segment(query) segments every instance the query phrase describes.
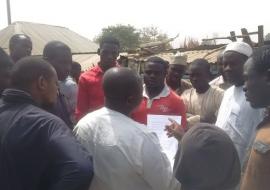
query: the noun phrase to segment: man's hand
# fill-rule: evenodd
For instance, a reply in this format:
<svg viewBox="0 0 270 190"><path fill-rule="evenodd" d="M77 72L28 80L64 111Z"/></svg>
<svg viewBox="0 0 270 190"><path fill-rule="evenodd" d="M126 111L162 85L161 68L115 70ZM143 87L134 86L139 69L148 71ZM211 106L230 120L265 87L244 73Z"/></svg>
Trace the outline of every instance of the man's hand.
<svg viewBox="0 0 270 190"><path fill-rule="evenodd" d="M171 125L166 125L165 128L166 133L167 131L167 135L170 139L170 137L174 137L179 141L181 141L182 138L185 132L185 131L182 126L178 124L175 120L169 118L169 120L171 123Z"/></svg>

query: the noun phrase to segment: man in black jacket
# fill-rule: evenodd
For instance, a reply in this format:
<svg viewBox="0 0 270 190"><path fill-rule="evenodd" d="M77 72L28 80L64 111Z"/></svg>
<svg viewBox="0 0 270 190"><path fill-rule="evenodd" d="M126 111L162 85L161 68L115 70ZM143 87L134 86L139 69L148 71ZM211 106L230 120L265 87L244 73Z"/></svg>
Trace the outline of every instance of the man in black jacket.
<svg viewBox="0 0 270 190"><path fill-rule="evenodd" d="M73 136L71 131L61 119L43 110L41 107L49 107L55 103L57 95L57 76L53 67L46 61L39 58L27 57L18 61L14 67L11 76L11 88L4 91L0 105L0 189L7 190L87 190L92 179L93 173L92 163L90 159Z"/></svg>

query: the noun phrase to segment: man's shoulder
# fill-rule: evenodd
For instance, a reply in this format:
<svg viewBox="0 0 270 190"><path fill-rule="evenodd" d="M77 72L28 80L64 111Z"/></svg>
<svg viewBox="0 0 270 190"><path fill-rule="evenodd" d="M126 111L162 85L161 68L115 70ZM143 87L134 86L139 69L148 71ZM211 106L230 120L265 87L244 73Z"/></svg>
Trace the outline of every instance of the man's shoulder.
<svg viewBox="0 0 270 190"><path fill-rule="evenodd" d="M149 130L146 125L140 123L131 119L132 118L128 118L122 122L128 123L127 124L129 128L129 132L128 136L130 136L130 138L126 139L129 141L128 139L135 138L138 140L136 141L147 142L145 141L150 142L155 144L159 143L158 137L153 132L149 131ZM126 125L125 127L127 127Z"/></svg>
<svg viewBox="0 0 270 190"><path fill-rule="evenodd" d="M267 140L270 145L270 120L267 121L263 121L259 124L259 128L257 132L256 139L263 140L265 140L263 139Z"/></svg>
<svg viewBox="0 0 270 190"><path fill-rule="evenodd" d="M223 81L223 76L221 75L219 76L218 76L211 81L210 80L209 84L214 86L218 86L225 81Z"/></svg>
<svg viewBox="0 0 270 190"><path fill-rule="evenodd" d="M235 88L235 86L231 86L231 87L224 91L224 97L232 96Z"/></svg>
<svg viewBox="0 0 270 190"><path fill-rule="evenodd" d="M187 89L183 92L183 96L185 94L189 94L193 91L196 90L192 87L188 89Z"/></svg>
<svg viewBox="0 0 270 190"><path fill-rule="evenodd" d="M110 122L111 125L115 124L115 122L124 122L127 124L137 126L141 126L141 124L136 122L130 118L116 111L111 110L105 107L103 107L95 111L91 112L86 115L78 122L77 126L84 126L86 125L91 126L91 124L100 123L101 121L104 125L106 122Z"/></svg>
<svg viewBox="0 0 270 190"><path fill-rule="evenodd" d="M72 79L68 79L64 82L59 82L59 88L61 92L63 92L62 94L66 95L66 93L69 93L75 90L77 90L78 87L76 81L75 83Z"/></svg>
<svg viewBox="0 0 270 190"><path fill-rule="evenodd" d="M184 79L181 79L181 88L182 86L187 89L192 88L192 84L188 81Z"/></svg>
<svg viewBox="0 0 270 190"><path fill-rule="evenodd" d="M181 97L185 99L186 98L187 99L188 98L189 99L191 93L194 91L196 92L196 90L192 87L190 88L185 90L181 95Z"/></svg>
<svg viewBox="0 0 270 190"><path fill-rule="evenodd" d="M91 112L87 114L79 120L79 121L76 126L76 128L79 128L83 130L85 129L90 130L90 128L94 128L100 121L104 121L105 123L105 118L107 114L106 109L104 107L92 112Z"/></svg>
<svg viewBox="0 0 270 190"><path fill-rule="evenodd" d="M169 95L165 97L166 99L166 97L169 98L179 98L180 96L174 91L170 89L169 90Z"/></svg>
<svg viewBox="0 0 270 190"><path fill-rule="evenodd" d="M27 117L32 118L40 121L41 122L53 124L58 125L65 125L63 121L60 118L49 112L44 110L44 109L31 105L30 107L32 107L32 111L27 114L24 115Z"/></svg>
<svg viewBox="0 0 270 190"><path fill-rule="evenodd" d="M180 96L175 92L172 90L170 90L169 96L165 97L163 97L170 101L175 101L180 102L178 101L182 100L182 96Z"/></svg>
<svg viewBox="0 0 270 190"><path fill-rule="evenodd" d="M268 121L269 122L265 123L261 126L260 127L257 132L256 137L253 143L253 150L261 155L270 155L268 154L270 151L270 122Z"/></svg>
<svg viewBox="0 0 270 190"><path fill-rule="evenodd" d="M77 86L77 84L69 75L64 84L69 87Z"/></svg>
<svg viewBox="0 0 270 190"><path fill-rule="evenodd" d="M22 107L18 108L21 110L7 110L7 112L13 120L13 124L11 123L9 124L14 125L12 124L25 128L38 130L42 129L55 128L62 127L66 127L66 125L61 119L54 115L34 105L30 104L27 104L29 105L25 105L22 109ZM4 116L7 117L9 116Z"/></svg>
<svg viewBox="0 0 270 190"><path fill-rule="evenodd" d="M81 121L85 121L92 120L98 118L103 117L106 113L104 108L100 108L100 109L93 111L85 115L80 121L83 120Z"/></svg>
<svg viewBox="0 0 270 190"><path fill-rule="evenodd" d="M112 133L124 134L126 135L118 135L118 139L119 138L125 141L125 140L129 139L133 137L140 138L142 138L149 133L146 126L137 122L130 118L119 113L115 111L110 110L104 107L100 109L90 113L83 117L78 123L75 128L76 133L80 136L80 135L84 135L83 136L95 133L96 135L100 135L104 136L104 132L106 131L106 133L111 133L108 131L115 131ZM126 138L128 135L130 138Z"/></svg>
<svg viewBox="0 0 270 190"><path fill-rule="evenodd" d="M224 90L220 88L217 86L210 86L210 89L215 93L220 94L224 94Z"/></svg>
<svg viewBox="0 0 270 190"><path fill-rule="evenodd" d="M102 76L102 73L100 68L97 64L97 66L93 67L87 71L85 71L85 72L81 74L80 79L90 80L94 80L92 79L99 77L97 76Z"/></svg>

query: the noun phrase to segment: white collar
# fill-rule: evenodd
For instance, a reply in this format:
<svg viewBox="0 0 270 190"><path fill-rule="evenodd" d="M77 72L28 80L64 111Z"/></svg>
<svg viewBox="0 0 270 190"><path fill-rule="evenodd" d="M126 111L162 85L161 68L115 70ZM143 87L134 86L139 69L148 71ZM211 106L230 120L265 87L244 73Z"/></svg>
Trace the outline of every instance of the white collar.
<svg viewBox="0 0 270 190"><path fill-rule="evenodd" d="M108 113L111 114L117 115L123 117L129 117L115 110L113 110L105 106L102 108L103 111Z"/></svg>
<svg viewBox="0 0 270 190"><path fill-rule="evenodd" d="M160 98L169 96L170 92L170 91L169 87L165 84L164 88L163 89L160 93L160 94L152 98L152 100L156 99L160 99ZM148 95L147 96L146 87L144 84L143 89L143 97L148 98L146 99L150 99Z"/></svg>

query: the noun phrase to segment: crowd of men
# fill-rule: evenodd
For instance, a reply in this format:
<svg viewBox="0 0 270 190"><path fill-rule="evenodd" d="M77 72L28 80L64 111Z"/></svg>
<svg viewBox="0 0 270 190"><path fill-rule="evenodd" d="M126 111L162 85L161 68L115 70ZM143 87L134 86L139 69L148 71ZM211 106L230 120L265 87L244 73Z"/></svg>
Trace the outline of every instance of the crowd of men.
<svg viewBox="0 0 270 190"><path fill-rule="evenodd" d="M15 34L9 41L9 56L0 47L0 189L11 190L127 190L254 190L270 190L270 116L267 109L270 104L270 46L265 46L254 49L244 42L231 42L217 58L220 76L211 81L210 64L204 59L197 59L188 65L186 56L176 55L169 61L156 56L149 57L145 62L143 77L128 68L120 66L117 61L119 55L120 45L118 40L110 36L103 38L99 45L98 53L100 60L96 66L82 73L80 64L73 61L70 47L59 41L51 41L45 45L42 56L30 56L33 44L30 37L24 34ZM169 118L170 123L162 128L162 133L166 134L166 139L161 139L148 128L148 115L181 116L179 122ZM172 162L163 145L168 139L174 139L178 145ZM187 72L190 80L182 79Z"/></svg>

